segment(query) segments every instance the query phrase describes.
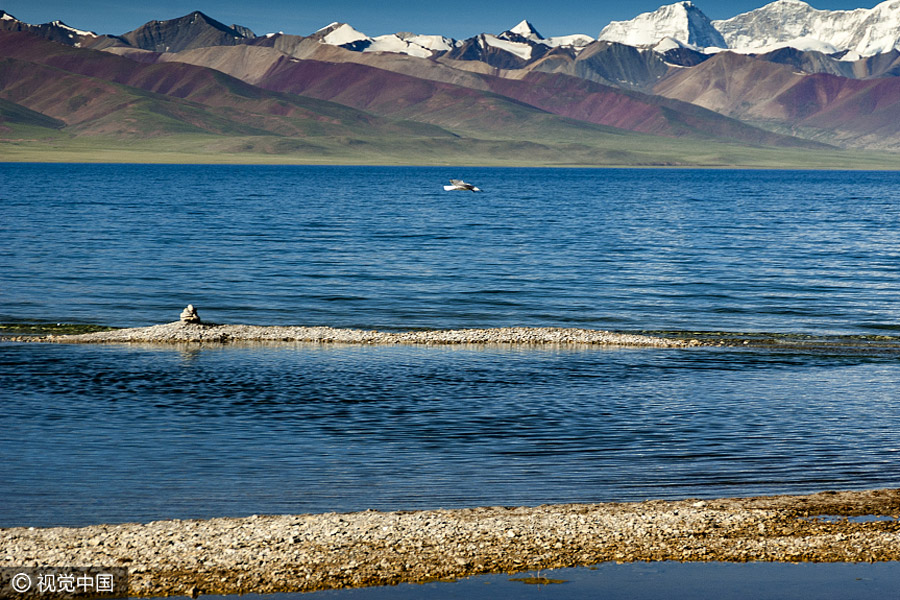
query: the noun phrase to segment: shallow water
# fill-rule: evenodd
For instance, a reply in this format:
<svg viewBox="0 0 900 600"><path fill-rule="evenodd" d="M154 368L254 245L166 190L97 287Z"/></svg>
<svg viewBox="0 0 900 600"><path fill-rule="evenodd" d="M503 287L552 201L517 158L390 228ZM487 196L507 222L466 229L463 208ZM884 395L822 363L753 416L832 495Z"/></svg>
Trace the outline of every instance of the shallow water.
<svg viewBox="0 0 900 600"><path fill-rule="evenodd" d="M900 563L855 564L837 563L822 564L744 563L685 563L657 562L653 563L600 564L593 567L549 570L516 575L501 574L473 577L450 583L407 584L389 587L327 591L299 594L220 596L217 600L328 600L334 598L342 600L399 600L425 598L432 600L524 600L558 598L570 600L659 600L747 600L763 598L770 600L795 600L799 598L814 598L818 600L893 599L900 588ZM514 579L535 576L564 581L549 585L526 584Z"/></svg>
<svg viewBox="0 0 900 600"><path fill-rule="evenodd" d="M359 347L302 345L184 348L0 343L0 482L0 526L67 524L278 513L582 502L893 487L900 485L900 362L896 350L874 351L873 345L895 345L900 331L900 196L898 174L711 171L64 165L2 165L0 183L0 323L68 322L128 326L171 321L191 301L206 321L368 327L387 329L548 325L643 331L768 333L780 339L851 339L835 347L661 350L485 347ZM480 185L485 194L442 192L443 180L457 175Z"/></svg>

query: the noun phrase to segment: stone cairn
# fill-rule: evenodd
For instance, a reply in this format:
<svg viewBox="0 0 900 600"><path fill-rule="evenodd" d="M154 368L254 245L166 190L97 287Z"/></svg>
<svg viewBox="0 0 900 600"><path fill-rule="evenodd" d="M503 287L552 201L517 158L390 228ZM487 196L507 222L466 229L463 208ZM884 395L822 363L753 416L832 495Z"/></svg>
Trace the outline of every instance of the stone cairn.
<svg viewBox="0 0 900 600"><path fill-rule="evenodd" d="M181 322L186 323L200 323L201 320L196 310L191 303L181 312L180 318Z"/></svg>

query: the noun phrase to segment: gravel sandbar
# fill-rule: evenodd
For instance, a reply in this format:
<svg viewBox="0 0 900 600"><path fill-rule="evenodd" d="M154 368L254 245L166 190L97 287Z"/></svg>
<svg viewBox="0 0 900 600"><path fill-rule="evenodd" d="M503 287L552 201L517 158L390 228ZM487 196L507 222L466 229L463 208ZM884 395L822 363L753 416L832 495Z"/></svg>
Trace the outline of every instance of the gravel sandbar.
<svg viewBox="0 0 900 600"><path fill-rule="evenodd" d="M647 347L686 347L697 342L642 335L572 328L535 327L389 332L342 328L232 325L176 322L152 326L69 335L23 336L5 336L5 340L63 343L158 343L163 344L208 343L224 344L239 342L296 342L362 344L403 344L426 345L489 344L586 345Z"/></svg>
<svg viewBox="0 0 900 600"><path fill-rule="evenodd" d="M81 528L0 528L0 566L127 566L131 596L290 592L428 581L482 574L589 565L607 561L780 561L851 562L900 560L900 489L851 492L826 492L805 496L780 496L739 499L663 501L507 508L503 507L401 512L365 512L160 521L143 524L98 525ZM857 521L844 518L859 515L881 515L893 518Z"/></svg>

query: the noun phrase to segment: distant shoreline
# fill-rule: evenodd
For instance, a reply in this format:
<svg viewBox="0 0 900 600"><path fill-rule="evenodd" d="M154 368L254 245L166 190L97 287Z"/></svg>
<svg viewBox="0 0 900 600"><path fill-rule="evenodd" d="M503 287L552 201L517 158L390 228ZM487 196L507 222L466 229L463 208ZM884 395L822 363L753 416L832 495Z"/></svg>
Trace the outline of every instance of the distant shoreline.
<svg viewBox="0 0 900 600"><path fill-rule="evenodd" d="M129 571L129 595L144 596L294 592L430 581L484 574L591 565L609 561L694 561L867 562L900 560L899 522L900 489L712 500L649 501L630 503L570 504L512 508L494 507L449 510L337 513L162 521L68 528L0 528L0 567L36 567L42 565L101 565L126 567ZM882 518L847 519L862 515Z"/></svg>
<svg viewBox="0 0 900 600"><path fill-rule="evenodd" d="M65 151L58 154L38 152L9 153L0 160L0 164L65 164L69 165L88 164L122 165L243 166L305 166L411 168L480 168L593 169L601 170L616 169L642 170L649 169L700 170L795 171L872 171L889 172L900 171L900 156L855 156L849 153L844 163L818 164L814 161L781 161L777 159L730 163L724 162L689 162L681 163L661 162L606 164L543 162L491 159L487 158L471 162L462 161L413 163L406 161L392 161L357 159L329 161L313 158L270 155L192 155L138 152L138 158L125 148L98 152ZM0 139L0 150L9 150Z"/></svg>

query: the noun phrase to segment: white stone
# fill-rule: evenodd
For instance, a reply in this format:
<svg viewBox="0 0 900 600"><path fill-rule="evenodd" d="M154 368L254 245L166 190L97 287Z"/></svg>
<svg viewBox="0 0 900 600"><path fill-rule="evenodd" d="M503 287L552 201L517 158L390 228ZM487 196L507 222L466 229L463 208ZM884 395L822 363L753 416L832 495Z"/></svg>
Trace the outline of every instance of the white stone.
<svg viewBox="0 0 900 600"><path fill-rule="evenodd" d="M181 321L187 323L200 323L201 320L196 310L191 303L181 312L180 318Z"/></svg>

